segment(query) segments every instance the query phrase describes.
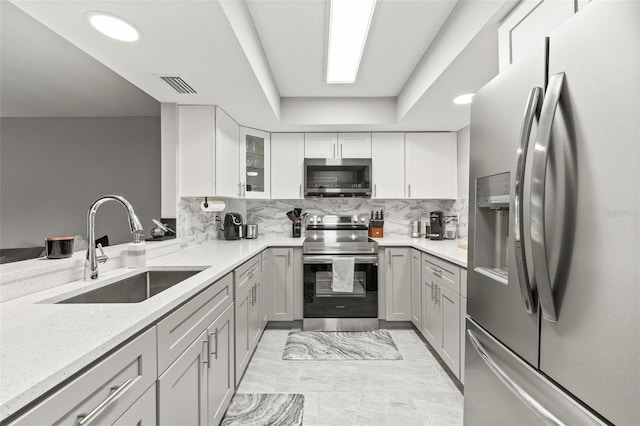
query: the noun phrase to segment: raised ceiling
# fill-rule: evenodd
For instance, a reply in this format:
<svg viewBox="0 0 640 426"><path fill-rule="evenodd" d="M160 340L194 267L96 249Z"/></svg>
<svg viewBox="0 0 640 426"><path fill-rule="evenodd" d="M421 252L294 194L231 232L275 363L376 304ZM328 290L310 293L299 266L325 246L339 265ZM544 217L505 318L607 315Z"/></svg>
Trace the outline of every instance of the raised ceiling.
<svg viewBox="0 0 640 426"><path fill-rule="evenodd" d="M462 91L476 91L497 74L497 25L515 4L517 0L378 0L357 80L354 85L329 85L324 82L326 50L327 4L325 0L245 0L147 2L141 1L55 1L11 0L17 6L160 102L220 105L241 124L273 131L322 130L458 130L469 123L469 106L453 106L451 99ZM102 10L121 16L139 27L144 35L139 43L127 44L108 39L94 31L82 16L91 10ZM179 94L160 79L160 75L178 75L197 90L198 94Z"/></svg>

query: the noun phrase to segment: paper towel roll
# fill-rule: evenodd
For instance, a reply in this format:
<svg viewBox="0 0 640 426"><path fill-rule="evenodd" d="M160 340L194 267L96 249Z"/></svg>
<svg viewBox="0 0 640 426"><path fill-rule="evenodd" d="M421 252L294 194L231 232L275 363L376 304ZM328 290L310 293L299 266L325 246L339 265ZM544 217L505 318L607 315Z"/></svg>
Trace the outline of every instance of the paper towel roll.
<svg viewBox="0 0 640 426"><path fill-rule="evenodd" d="M203 201L200 206L202 211L209 212L220 212L224 210L226 206L224 201L218 200L208 200L207 202L208 206L206 208L205 206L205 202Z"/></svg>

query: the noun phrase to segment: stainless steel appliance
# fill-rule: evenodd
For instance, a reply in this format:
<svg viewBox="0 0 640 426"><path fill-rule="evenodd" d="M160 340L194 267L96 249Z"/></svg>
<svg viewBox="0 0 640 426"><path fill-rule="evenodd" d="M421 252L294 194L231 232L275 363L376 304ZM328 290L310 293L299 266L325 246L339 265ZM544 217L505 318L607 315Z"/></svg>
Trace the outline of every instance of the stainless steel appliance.
<svg viewBox="0 0 640 426"><path fill-rule="evenodd" d="M639 330L640 294L640 143L640 78L640 1L593 1L553 32L545 44L523 61L513 64L475 95L471 113L471 139L467 330L466 337L464 423L468 425L599 424L640 425L640 334Z"/></svg>
<svg viewBox="0 0 640 426"><path fill-rule="evenodd" d="M223 231L225 240L237 240L242 239L243 235L243 220L242 216L238 213L230 212L225 215L223 227Z"/></svg>
<svg viewBox="0 0 640 426"><path fill-rule="evenodd" d="M304 191L305 197L371 197L371 159L341 159L304 159Z"/></svg>
<svg viewBox="0 0 640 426"><path fill-rule="evenodd" d="M303 275L304 283L303 330L341 331L372 330L378 328L378 243L368 237L367 216L311 216L307 218L306 236L303 246ZM338 292L332 286L334 261L353 257L353 289L349 292Z"/></svg>
<svg viewBox="0 0 640 426"><path fill-rule="evenodd" d="M444 240L444 217L443 212L439 211L431 211L430 214L430 231L429 238L432 240Z"/></svg>

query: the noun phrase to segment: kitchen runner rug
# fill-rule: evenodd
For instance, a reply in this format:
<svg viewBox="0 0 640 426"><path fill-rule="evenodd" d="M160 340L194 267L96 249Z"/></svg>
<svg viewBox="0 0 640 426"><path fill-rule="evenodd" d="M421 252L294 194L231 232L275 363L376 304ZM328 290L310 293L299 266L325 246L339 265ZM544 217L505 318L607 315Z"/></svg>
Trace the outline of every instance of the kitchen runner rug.
<svg viewBox="0 0 640 426"><path fill-rule="evenodd" d="M303 417L304 396L301 394L236 394L233 398L229 407L221 423L221 426L245 426L249 425L254 426L297 426L302 425Z"/></svg>
<svg viewBox="0 0 640 426"><path fill-rule="evenodd" d="M384 330L376 330L365 332L334 332L312 331L301 331L289 333L284 349L283 360L401 360L402 356L388 331Z"/></svg>

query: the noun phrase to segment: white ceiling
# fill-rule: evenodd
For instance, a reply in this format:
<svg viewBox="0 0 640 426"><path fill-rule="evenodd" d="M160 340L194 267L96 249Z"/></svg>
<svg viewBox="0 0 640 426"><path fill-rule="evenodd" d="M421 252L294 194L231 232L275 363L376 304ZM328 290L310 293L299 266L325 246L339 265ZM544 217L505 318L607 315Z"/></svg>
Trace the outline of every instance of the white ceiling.
<svg viewBox="0 0 640 426"><path fill-rule="evenodd" d="M325 0L273 0L165 1L152 3L144 1L59 1L11 0L20 8L88 54L160 102L220 105L241 124L272 131L327 130L458 130L469 123L469 106L453 106L451 99L458 94L479 89L497 74L497 25L518 0L378 0L356 84L350 85L329 85L324 83L327 4ZM91 10L104 10L123 17L141 29L143 36L141 42L130 44L113 41L95 32L82 16ZM178 94L160 79L159 75L179 75L197 90L197 94ZM74 60L60 53L53 56L63 60L59 71L75 69ZM29 75L33 80L51 81L49 70L40 68ZM25 54L33 61L47 55L42 51L26 49ZM27 43L29 36L22 34L16 44ZM85 86L81 92L92 93ZM48 93L44 85L39 92Z"/></svg>

